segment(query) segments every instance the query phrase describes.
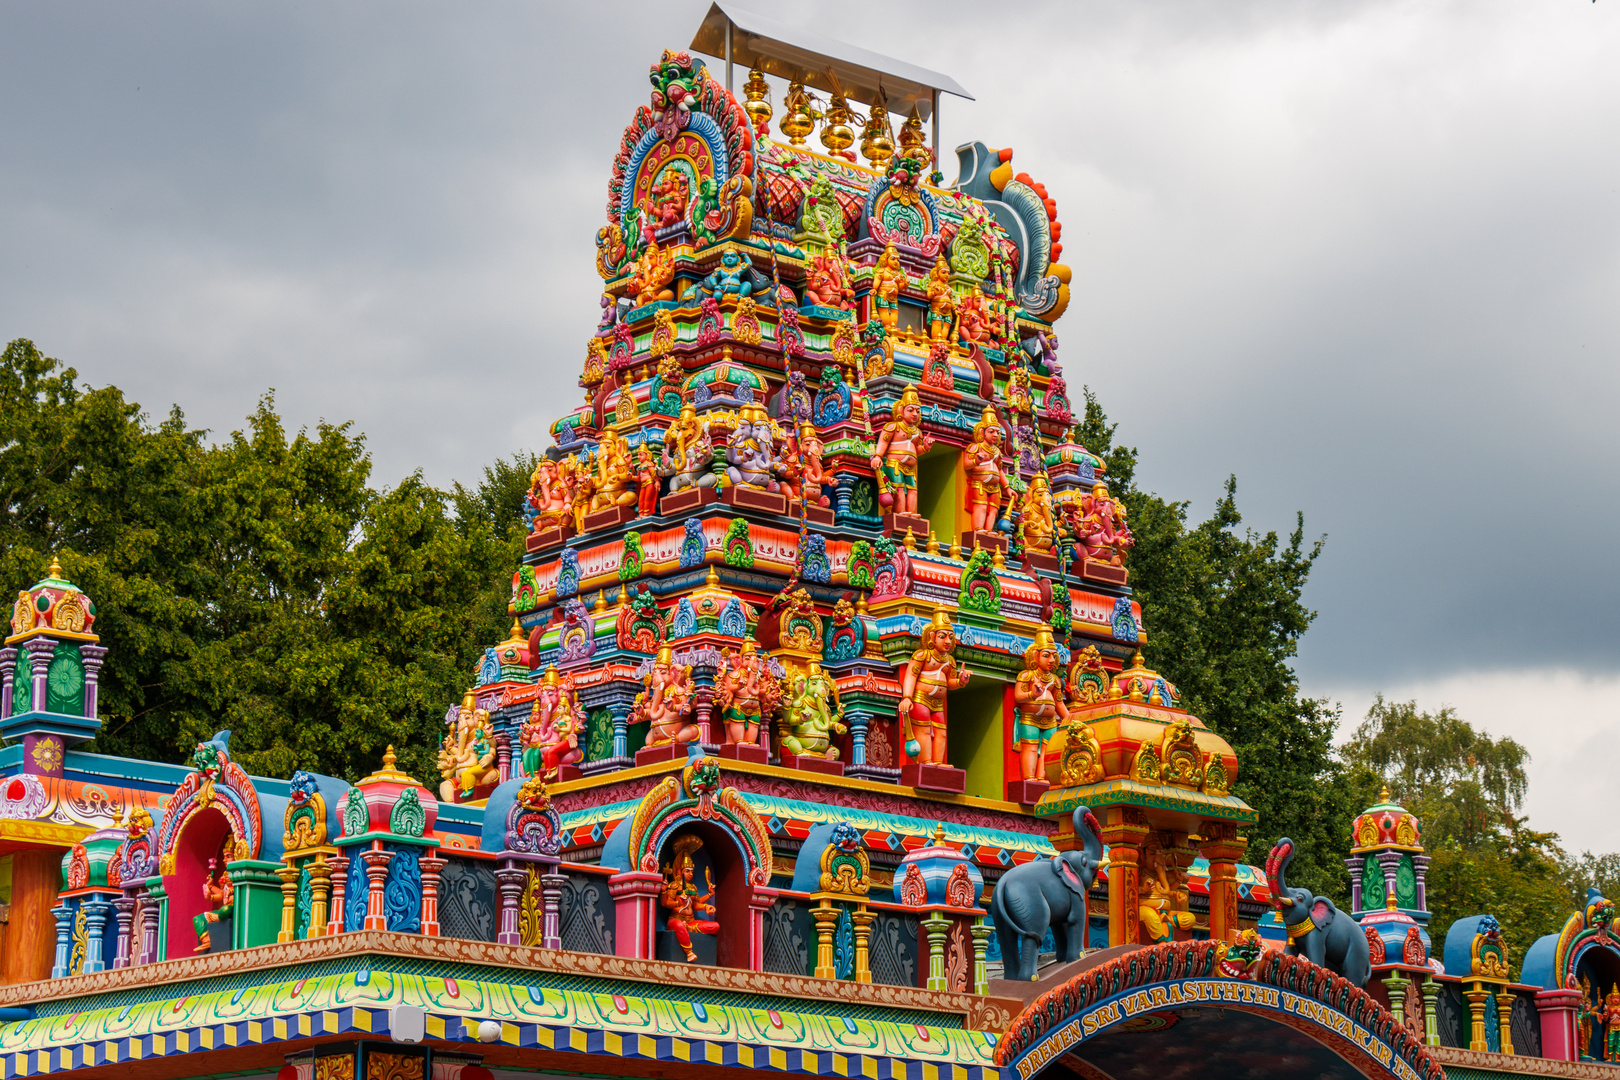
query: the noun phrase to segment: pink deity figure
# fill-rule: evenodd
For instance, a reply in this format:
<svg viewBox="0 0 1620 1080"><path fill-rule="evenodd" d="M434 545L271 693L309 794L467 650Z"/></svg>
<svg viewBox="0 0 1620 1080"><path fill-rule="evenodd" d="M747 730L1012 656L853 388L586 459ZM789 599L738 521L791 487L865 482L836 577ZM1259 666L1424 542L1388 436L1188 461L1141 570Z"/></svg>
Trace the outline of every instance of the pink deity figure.
<svg viewBox="0 0 1620 1080"><path fill-rule="evenodd" d="M1134 537L1126 523L1126 507L1110 496L1107 485L1099 482L1080 501L1076 518L1071 527L1075 534L1077 547L1083 552L1086 559L1116 566L1123 566L1125 554L1134 546Z"/></svg>
<svg viewBox="0 0 1620 1080"><path fill-rule="evenodd" d="M1068 709L1064 697L1064 678L1057 672L1059 656L1050 628L1043 624L1025 654L1025 668L1017 677L1014 688L1014 700L1018 713L1014 728L1014 748L1019 753L1021 777L1025 780L1044 779L1043 751L1059 721L1067 721Z"/></svg>
<svg viewBox="0 0 1620 1080"><path fill-rule="evenodd" d="M822 494L822 486L827 478L822 461L824 446L812 424L807 422L801 422L797 442L803 493L811 502L823 507L830 507L830 498Z"/></svg>
<svg viewBox="0 0 1620 1080"><path fill-rule="evenodd" d="M687 722L694 688L690 666L674 664L671 646L665 645L658 650L651 668L644 679L645 690L637 696L631 712L631 722L648 721L647 747L696 742L700 733L697 725Z"/></svg>
<svg viewBox="0 0 1620 1080"><path fill-rule="evenodd" d="M577 738L583 726L580 708L574 694L571 676L560 678L555 668L551 666L539 684L530 718L520 729L521 760L525 774L551 780L558 776L562 765L578 763L584 757Z"/></svg>
<svg viewBox="0 0 1620 1080"><path fill-rule="evenodd" d="M1008 482L1003 466L1005 431L992 406L986 406L979 421L973 429L973 439L963 453L963 464L968 482L967 504L972 530L988 532L994 530L1008 492Z"/></svg>
<svg viewBox="0 0 1620 1080"><path fill-rule="evenodd" d="M921 764L946 765L946 692L967 686L970 672L957 664L954 655L957 641L952 625L942 609L936 611L930 624L924 628L920 642L924 647L916 651L909 660L902 677L902 696L897 709L898 718L909 731L906 753Z"/></svg>
<svg viewBox="0 0 1620 1080"><path fill-rule="evenodd" d="M653 215L663 229L672 226L682 219L686 211L689 194L686 178L680 173L672 169L664 173L650 190Z"/></svg>
<svg viewBox="0 0 1620 1080"><path fill-rule="evenodd" d="M932 444L933 440L921 431L921 404L915 386L907 386L895 407L893 419L882 427L870 463L879 478L880 505L893 508L894 513L915 514L917 506L917 479L919 458Z"/></svg>
<svg viewBox="0 0 1620 1080"><path fill-rule="evenodd" d="M656 513L658 499L660 492L660 475L659 462L653 455L648 445L643 443L638 449L633 476L637 483L638 515L644 517L651 516Z"/></svg>
<svg viewBox="0 0 1620 1080"><path fill-rule="evenodd" d="M808 304L844 310L853 308L853 290L850 284L844 257L839 252L834 251L813 256L807 271L804 300Z"/></svg>
<svg viewBox="0 0 1620 1080"><path fill-rule="evenodd" d="M722 652L722 661L716 676L716 703L720 709L729 743L757 745L764 717L774 710L780 699L780 688L767 670L766 658L757 652L754 641L746 640L738 654L727 649Z"/></svg>
<svg viewBox="0 0 1620 1080"><path fill-rule="evenodd" d="M674 268L671 254L661 251L656 242L649 237L647 245L637 263L636 273L629 283L638 305L674 300L674 293L671 285L674 279Z"/></svg>
<svg viewBox="0 0 1620 1080"><path fill-rule="evenodd" d="M572 513L572 494L568 481L558 463L548 458L541 457L532 475L528 501L534 510L533 529L538 531L559 526L570 520Z"/></svg>
<svg viewBox="0 0 1620 1080"><path fill-rule="evenodd" d="M983 345L989 341L990 333L990 318L984 297L977 293L971 293L957 303L957 323L958 337L967 345Z"/></svg>

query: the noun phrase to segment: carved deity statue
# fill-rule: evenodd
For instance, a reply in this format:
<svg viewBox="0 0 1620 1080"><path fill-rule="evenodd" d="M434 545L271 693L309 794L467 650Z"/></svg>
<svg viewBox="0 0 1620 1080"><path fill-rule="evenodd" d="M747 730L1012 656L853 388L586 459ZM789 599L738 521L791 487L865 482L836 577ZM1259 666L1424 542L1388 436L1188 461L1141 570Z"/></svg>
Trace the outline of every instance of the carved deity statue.
<svg viewBox="0 0 1620 1080"><path fill-rule="evenodd" d="M609 429L602 432L597 450L594 492L591 496L589 508L592 511L635 504L637 500L636 492L631 489L632 469L628 441L621 435Z"/></svg>
<svg viewBox="0 0 1620 1080"><path fill-rule="evenodd" d="M893 332L897 325L900 292L907 283L907 277L895 245L891 243L886 248L873 269L871 293L879 320L888 332Z"/></svg>
<svg viewBox="0 0 1620 1080"><path fill-rule="evenodd" d="M1031 553L1051 553L1055 540L1055 526L1051 496L1046 477L1042 474L1037 474L1030 479L1021 503L1023 536L1025 551Z"/></svg>
<svg viewBox="0 0 1620 1080"><path fill-rule="evenodd" d="M966 501L972 529L976 531L994 531L1001 509L1008 492L1008 483L1003 464L1005 432L993 406L986 406L979 421L973 429L973 440L963 452L963 464L968 484Z"/></svg>
<svg viewBox="0 0 1620 1080"><path fill-rule="evenodd" d="M675 838L672 862L663 867L664 882L660 894L660 904L670 912L666 925L682 949L688 962L695 962L697 957L692 945L691 934L696 933L711 935L719 933L719 922L701 917L718 913L713 902L715 891L712 879L706 880L707 892L701 892L694 880L696 867L691 855L702 846L702 839L692 833Z"/></svg>
<svg viewBox="0 0 1620 1080"><path fill-rule="evenodd" d="M830 308L845 310L853 308L854 293L849 278L846 259L837 249L812 256L808 267L803 295L805 303Z"/></svg>
<svg viewBox="0 0 1620 1080"><path fill-rule="evenodd" d="M870 463L878 475L881 504L897 513L915 514L917 506L917 478L919 457L932 445L933 440L921 431L921 403L915 387L907 386L895 406L893 418L883 426L879 434Z"/></svg>
<svg viewBox="0 0 1620 1080"><path fill-rule="evenodd" d="M674 293L671 284L674 279L674 268L671 254L660 250L656 242L649 237L646 247L637 262L636 272L629 284L638 305L674 300Z"/></svg>
<svg viewBox="0 0 1620 1080"><path fill-rule="evenodd" d="M662 472L671 478L670 491L674 493L689 488L714 487L717 480L712 470L713 448L707 421L699 422L693 405L684 404L679 417L666 433L663 445Z"/></svg>
<svg viewBox="0 0 1620 1080"><path fill-rule="evenodd" d="M774 476L779 464L776 447L776 435L771 422L760 405L753 403L744 406L727 448L727 478L731 486L763 489L774 492L780 486Z"/></svg>
<svg viewBox="0 0 1620 1080"><path fill-rule="evenodd" d="M1025 668L1016 678L1013 698L1019 712L1014 727L1014 747L1020 756L1021 777L1025 780L1040 780L1044 772L1043 759L1046 743L1052 736L1059 722L1068 719L1064 677L1058 673L1059 655L1049 626L1041 625L1025 654Z"/></svg>
<svg viewBox="0 0 1620 1080"><path fill-rule="evenodd" d="M939 608L923 632L919 643L923 646L911 655L902 677L902 696L896 713L909 732L905 751L921 764L946 765L946 692L966 686L970 672L957 664L953 654L957 644L954 628L943 610Z"/></svg>
<svg viewBox="0 0 1620 1080"><path fill-rule="evenodd" d="M842 722L843 708L838 699L836 684L821 668L819 662L811 660L807 673L793 678L787 701L785 719L788 730L781 737L781 751L801 757L818 757L836 761L840 750L831 744L831 734L846 735L849 728Z"/></svg>
<svg viewBox="0 0 1620 1080"><path fill-rule="evenodd" d="M722 661L716 675L716 703L725 726L728 742L740 744L757 745L764 717L774 710L779 701L780 691L778 684L768 673L766 657L758 653L753 640L746 640L737 654L726 648L722 653Z"/></svg>
<svg viewBox="0 0 1620 1080"><path fill-rule="evenodd" d="M198 942L194 953L206 953L212 949L210 926L215 923L231 919L234 912L234 886L226 862L228 847L234 842L228 834L225 842L227 846L218 856L209 860L207 871L201 884L201 893L207 909L192 918Z"/></svg>
<svg viewBox="0 0 1620 1080"><path fill-rule="evenodd" d="M649 722L646 746L692 743L697 740L700 733L697 726L688 722L694 688L690 666L674 664L671 646L665 645L659 648L652 665L644 680L645 689L638 695L632 708L631 722Z"/></svg>
<svg viewBox="0 0 1620 1080"><path fill-rule="evenodd" d="M930 308L930 338L935 341L945 341L957 314L956 294L950 279L950 269L942 254L936 260L925 280L924 285Z"/></svg>
<svg viewBox="0 0 1620 1080"><path fill-rule="evenodd" d="M556 527L572 518L572 491L563 471L557 462L541 456L532 475L528 501L534 510L533 527L535 531Z"/></svg>
<svg viewBox="0 0 1620 1080"><path fill-rule="evenodd" d="M1127 524L1127 511L1125 505L1111 496L1105 483L1095 483L1090 493L1065 507L1065 514L1075 538L1077 554L1089 560L1122 567L1127 553L1134 545L1134 537Z"/></svg>
<svg viewBox="0 0 1620 1080"><path fill-rule="evenodd" d="M578 737L583 727L582 714L574 692L571 677L559 677L555 667L550 667L539 684L529 720L520 728L521 759L525 775L556 779L563 764L577 764L583 757Z"/></svg>
<svg viewBox="0 0 1620 1080"><path fill-rule="evenodd" d="M1188 909L1188 893L1184 871L1170 861L1165 852L1157 844L1149 843L1143 850L1139 915L1144 943L1163 943L1173 940L1175 929L1188 930L1195 926L1196 918Z"/></svg>
<svg viewBox="0 0 1620 1080"><path fill-rule="evenodd" d="M650 190L652 213L660 228L669 228L684 218L690 193L687 178L676 169L668 169L659 177Z"/></svg>
<svg viewBox="0 0 1620 1080"><path fill-rule="evenodd" d="M647 517L656 513L660 489L660 475L659 462L654 456L648 444L644 443L637 450L634 472L634 476L637 486L638 516Z"/></svg>
<svg viewBox="0 0 1620 1080"><path fill-rule="evenodd" d="M498 783L499 772L495 765L496 750L487 710L476 708L474 692L468 690L458 711L454 729L446 735L438 755L438 766L441 777L440 798L446 802L470 801L479 786Z"/></svg>
<svg viewBox="0 0 1620 1080"><path fill-rule="evenodd" d="M981 293L973 292L957 301L957 336L966 345L983 345L989 341L991 324L987 301Z"/></svg>
<svg viewBox="0 0 1620 1080"><path fill-rule="evenodd" d="M722 254L718 265L701 282L699 288L701 295L723 299L728 295L739 297L749 296L753 290L752 265L734 249L728 247Z"/></svg>

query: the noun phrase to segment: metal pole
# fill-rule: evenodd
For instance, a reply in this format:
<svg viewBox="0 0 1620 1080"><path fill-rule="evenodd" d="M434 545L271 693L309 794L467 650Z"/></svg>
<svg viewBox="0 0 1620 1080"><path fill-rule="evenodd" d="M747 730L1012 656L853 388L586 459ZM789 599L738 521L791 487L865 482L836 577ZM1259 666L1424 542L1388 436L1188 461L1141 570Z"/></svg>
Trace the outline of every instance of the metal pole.
<svg viewBox="0 0 1620 1080"><path fill-rule="evenodd" d="M726 29L725 48L726 76L726 88L729 94L733 89L733 24L728 17Z"/></svg>
<svg viewBox="0 0 1620 1080"><path fill-rule="evenodd" d="M932 134L933 156L935 170L941 170L940 155L939 117L940 95L939 90L935 89L931 91L932 109Z"/></svg>

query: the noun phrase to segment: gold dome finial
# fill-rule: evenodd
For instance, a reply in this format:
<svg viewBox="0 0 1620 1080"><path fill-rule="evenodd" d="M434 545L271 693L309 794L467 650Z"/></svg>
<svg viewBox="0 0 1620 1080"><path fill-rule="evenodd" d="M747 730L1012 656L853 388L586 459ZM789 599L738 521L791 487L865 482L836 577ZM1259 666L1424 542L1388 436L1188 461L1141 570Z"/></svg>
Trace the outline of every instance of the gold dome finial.
<svg viewBox="0 0 1620 1080"><path fill-rule="evenodd" d="M1377 801L1381 804L1386 804L1391 802L1391 794L1386 782L1381 787L1380 795Z"/></svg>
<svg viewBox="0 0 1620 1080"><path fill-rule="evenodd" d="M397 759L393 747L390 743L386 749L383 758L383 762L385 770L393 770Z"/></svg>
<svg viewBox="0 0 1620 1080"><path fill-rule="evenodd" d="M936 828L933 835L932 842L935 847L943 846L945 842L945 833L942 822L936 822Z"/></svg>
<svg viewBox="0 0 1620 1080"><path fill-rule="evenodd" d="M594 612L601 612L606 609L605 594L605 589L599 589L596 599L593 605Z"/></svg>
<svg viewBox="0 0 1620 1080"><path fill-rule="evenodd" d="M719 584L717 569L712 563L708 569L705 581L707 586L713 587Z"/></svg>

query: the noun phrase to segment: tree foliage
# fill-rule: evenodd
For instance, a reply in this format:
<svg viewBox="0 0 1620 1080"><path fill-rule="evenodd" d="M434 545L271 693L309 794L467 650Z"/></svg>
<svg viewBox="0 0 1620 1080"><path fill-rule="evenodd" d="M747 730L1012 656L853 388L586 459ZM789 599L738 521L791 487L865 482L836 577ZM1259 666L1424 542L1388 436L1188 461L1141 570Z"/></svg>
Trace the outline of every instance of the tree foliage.
<svg viewBox="0 0 1620 1080"><path fill-rule="evenodd" d="M99 696L104 726L93 747L101 752L173 761L218 729L231 729L237 758L251 771L281 776L300 766L354 779L375 768L386 745L395 744L403 766L427 779L444 710L459 694L499 619L467 600L510 573L510 536L492 534L495 518L472 513L481 495L446 495L413 474L389 489L373 490L364 439L345 425L323 424L289 437L267 394L242 430L215 446L175 408L156 426L115 388L82 388L75 373L19 339L0 355L0 574L20 587L37 579L53 555L99 606L98 630L109 650Z"/></svg>
<svg viewBox="0 0 1620 1080"><path fill-rule="evenodd" d="M1342 861L1349 822L1357 808L1349 782L1331 747L1339 714L1324 701L1303 698L1290 662L1315 614L1300 599L1310 571L1325 541L1306 542L1302 514L1288 537L1240 529L1236 478L1229 478L1210 518L1190 525L1188 503L1168 501L1136 485L1137 450L1116 443L1117 424L1111 423L1089 388L1076 439L1104 460L1111 490L1125 499L1137 544L1131 557L1131 583L1148 631L1147 661L1179 687L1185 705L1232 745L1239 760L1239 778L1232 789L1260 814L1250 831L1249 861L1259 861L1278 837L1288 835L1297 843L1293 878L1321 891L1343 895L1348 885Z"/></svg>

